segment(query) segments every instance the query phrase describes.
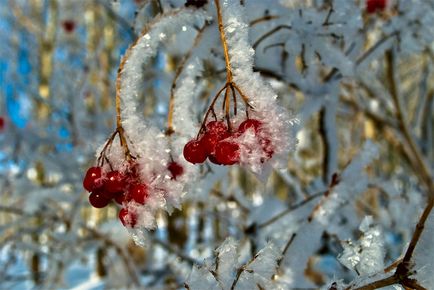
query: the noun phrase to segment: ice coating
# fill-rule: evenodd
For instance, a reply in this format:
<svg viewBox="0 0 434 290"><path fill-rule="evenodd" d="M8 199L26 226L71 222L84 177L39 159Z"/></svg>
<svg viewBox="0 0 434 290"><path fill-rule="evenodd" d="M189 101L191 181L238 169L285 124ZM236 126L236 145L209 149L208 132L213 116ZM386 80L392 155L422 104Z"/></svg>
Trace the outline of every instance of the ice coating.
<svg viewBox="0 0 434 290"><path fill-rule="evenodd" d="M242 91L249 99L250 103L254 109L251 114L250 118L261 120L264 134L269 138L272 144L274 153L272 158L268 163L261 162L264 156L259 144L252 141L252 136L250 132L239 138L241 150L241 164L255 173L259 174L267 172L265 167L271 165L277 168L285 168L288 158L288 152L294 150L297 143L296 139L291 132L293 128L299 121L284 108L278 104L278 97L269 84L264 81L259 74L253 72L253 61L254 51L248 40L248 25L244 18L244 12L238 1L223 1L222 10L223 22L229 48L230 61L233 73L233 80ZM242 148L250 148L251 152L247 152Z"/></svg>
<svg viewBox="0 0 434 290"><path fill-rule="evenodd" d="M171 147L168 139L159 128L145 120L137 109L137 99L142 86L142 67L151 61L156 54L158 46L170 35L176 35L185 31L185 27L201 24L205 18L205 13L185 9L173 11L169 14L163 15L147 26L142 34L128 50L122 61L120 75L117 83L121 102L122 125L125 132L131 155L135 157L132 162L137 165L140 181L148 186L148 196L144 205L132 201L123 203L123 207L137 216L137 222L131 230L136 243L143 245L143 230L156 228L155 214L162 209L170 212L175 208L180 208L185 184L195 175L195 169L184 161L178 160L179 154L172 157L183 167L185 174L178 178L172 178L167 166L171 159ZM125 153L116 138L108 151L106 151L106 157L110 160L111 168L123 172L130 170L131 163L125 160ZM190 79L195 77L193 66L178 88L178 93L191 89L194 84ZM105 172L109 170L109 165L104 165ZM103 146L97 152L97 156L99 156ZM127 222L132 218L127 217Z"/></svg>

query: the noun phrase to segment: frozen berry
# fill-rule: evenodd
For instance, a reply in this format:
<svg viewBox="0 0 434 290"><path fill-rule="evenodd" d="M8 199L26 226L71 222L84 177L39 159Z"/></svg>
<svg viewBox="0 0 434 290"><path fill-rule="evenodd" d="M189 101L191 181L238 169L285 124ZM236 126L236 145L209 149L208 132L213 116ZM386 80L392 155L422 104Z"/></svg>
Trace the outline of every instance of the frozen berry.
<svg viewBox="0 0 434 290"><path fill-rule="evenodd" d="M103 208L109 204L110 200L106 199L100 192L96 191L97 192L92 192L89 196L89 201L92 206L96 208Z"/></svg>
<svg viewBox="0 0 434 290"><path fill-rule="evenodd" d="M255 133L257 133L260 129L262 125L262 122L258 120L254 119L248 119L244 121L239 125L238 132L243 133L249 129L251 128L254 129Z"/></svg>
<svg viewBox="0 0 434 290"><path fill-rule="evenodd" d="M184 146L183 153L185 159L189 162L194 164L198 163L202 163L206 160L207 156L205 149L202 144L201 141L197 140L191 140Z"/></svg>
<svg viewBox="0 0 434 290"><path fill-rule="evenodd" d="M123 203L126 199L126 194L122 192L118 192L120 193L115 194L114 198L112 198L116 201L115 202L121 205L123 204Z"/></svg>
<svg viewBox="0 0 434 290"><path fill-rule="evenodd" d="M75 25L76 25L75 21L71 20L65 20L62 22L62 26L65 31L65 32L70 33L72 33L75 29Z"/></svg>
<svg viewBox="0 0 434 290"><path fill-rule="evenodd" d="M127 198L133 200L138 203L143 204L145 204L145 202L148 196L148 190L146 185L142 184L135 184L129 189Z"/></svg>
<svg viewBox="0 0 434 290"><path fill-rule="evenodd" d="M381 11L385 9L387 5L387 0L367 0L366 3L366 11L371 14L377 12L377 11Z"/></svg>
<svg viewBox="0 0 434 290"><path fill-rule="evenodd" d="M229 131L224 121L211 121L206 124L206 130L207 132L211 132L218 135L222 135Z"/></svg>
<svg viewBox="0 0 434 290"><path fill-rule="evenodd" d="M125 208L122 208L119 212L119 218L122 223L125 227L132 228L134 228L137 222L137 214L134 212Z"/></svg>
<svg viewBox="0 0 434 290"><path fill-rule="evenodd" d="M260 144L262 148L262 149L266 156L266 159L260 161L263 162L269 159L273 156L274 152L274 150L272 144L270 140L266 138L262 138L264 139L260 139Z"/></svg>
<svg viewBox="0 0 434 290"><path fill-rule="evenodd" d="M217 162L223 165L232 165L238 163L240 158L239 145L233 142L225 141L221 141L216 145L215 154L215 158Z"/></svg>
<svg viewBox="0 0 434 290"><path fill-rule="evenodd" d="M103 185L102 174L102 168L100 167L92 167L87 170L87 171L83 181L83 186L87 191L91 192L99 188Z"/></svg>
<svg viewBox="0 0 434 290"><path fill-rule="evenodd" d="M125 185L125 176L121 173L118 171L111 171L107 173L106 178L105 184L104 186L106 191L110 193L116 193L124 191Z"/></svg>
<svg viewBox="0 0 434 290"><path fill-rule="evenodd" d="M173 161L168 164L168 169L173 177L171 178L176 180L177 177L182 175L184 171L184 168L178 163Z"/></svg>
<svg viewBox="0 0 434 290"><path fill-rule="evenodd" d="M226 131L221 134L217 134L210 131L205 133L201 140L202 145L207 155L213 155L215 151L216 144L220 141L230 137L231 135L230 133Z"/></svg>

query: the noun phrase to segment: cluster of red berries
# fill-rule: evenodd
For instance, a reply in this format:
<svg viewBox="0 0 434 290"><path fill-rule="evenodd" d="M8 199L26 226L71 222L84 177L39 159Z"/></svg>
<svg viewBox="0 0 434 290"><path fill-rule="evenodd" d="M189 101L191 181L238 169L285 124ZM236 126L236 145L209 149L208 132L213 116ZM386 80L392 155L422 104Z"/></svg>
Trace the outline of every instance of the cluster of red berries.
<svg viewBox="0 0 434 290"><path fill-rule="evenodd" d="M90 193L89 197L89 201L92 206L96 208L101 208L105 207L113 200L121 205L125 202L133 201L140 204L145 204L148 194L148 186L140 181L138 177L137 171L135 166L132 166L128 172L122 173L116 170L104 172L102 167L97 166L89 168L83 181L83 187ZM135 213L130 213L126 208L122 208L119 213L119 217L124 226L130 227L134 227L136 221L136 217Z"/></svg>
<svg viewBox="0 0 434 290"><path fill-rule="evenodd" d="M202 163L208 158L212 163L220 165L232 165L240 162L240 144L237 143L235 139L239 137L249 129L253 129L258 142L260 145L267 159L271 158L274 152L270 140L262 135L262 130L263 130L261 121L254 119L247 119L240 124L236 132L232 132L223 121L212 121L206 124L204 133L200 134L198 138L189 141L185 146L183 152L184 158L189 162L195 164ZM264 163L265 159L260 161Z"/></svg>
<svg viewBox="0 0 434 290"><path fill-rule="evenodd" d="M374 13L376 13L378 11L384 11L386 8L387 4L387 0L366 0L366 11L371 14Z"/></svg>
<svg viewBox="0 0 434 290"><path fill-rule="evenodd" d="M103 168L99 166L92 167L88 169L83 181L83 187L90 193L89 197L89 201L92 206L96 208L104 208L113 200L120 205L124 205L129 202L133 201L144 206L149 195L148 185L140 181L140 180L136 165L132 165L124 174L116 170L112 170L108 172L104 172ZM135 227L137 220L137 214L126 207L123 207L119 213L119 219L125 227ZM173 161L168 164L168 169L171 174L171 178L174 179L183 174L183 167L176 162Z"/></svg>

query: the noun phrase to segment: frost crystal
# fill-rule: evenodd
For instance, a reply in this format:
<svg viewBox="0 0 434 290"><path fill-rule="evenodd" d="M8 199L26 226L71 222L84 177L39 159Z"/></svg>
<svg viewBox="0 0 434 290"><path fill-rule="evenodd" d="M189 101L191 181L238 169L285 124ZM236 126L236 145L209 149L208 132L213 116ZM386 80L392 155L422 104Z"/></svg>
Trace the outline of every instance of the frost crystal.
<svg viewBox="0 0 434 290"><path fill-rule="evenodd" d="M384 260L385 254L384 249L384 240L382 232L379 226L374 226L372 216L366 216L358 229L362 232L362 237L356 242L352 243L351 241L344 245L344 251L338 258L340 262L348 268L353 270L362 275L368 275L380 272L384 269Z"/></svg>
<svg viewBox="0 0 434 290"><path fill-rule="evenodd" d="M259 285L263 289L278 289L278 287L272 279L277 267L277 262L280 257L280 254L273 244L268 244L251 259L244 263L240 262L240 251L239 244L231 238L227 238L223 243L215 252L216 257L213 264L205 267L200 267L194 266L190 275L186 283L187 289L203 290L204 289L214 289L225 290L230 289L243 290L256 289Z"/></svg>
<svg viewBox="0 0 434 290"><path fill-rule="evenodd" d="M414 274L411 276L418 281L419 284L427 289L434 289L434 226L434 213L432 210L429 216L425 223L425 226L420 239L415 248L412 258Z"/></svg>
<svg viewBox="0 0 434 290"><path fill-rule="evenodd" d="M253 106L252 118L260 120L263 124L263 128L267 135L273 145L274 155L270 163L275 167L280 168L285 168L288 157L288 152L294 150L297 142L295 137L291 129L298 123L297 119L293 116L277 102L277 95L273 90L269 84L265 82L259 74L253 72L253 61L254 51L248 41L248 25L245 20L245 11L237 1L223 1L223 20L229 48L230 61L233 72L234 81L249 99L249 103ZM252 136L248 134L244 134L238 141L241 146L241 163L254 172L260 174L267 174L269 170L263 168L264 164L261 161L264 157L260 146L253 146ZM249 148L249 153L243 153L243 148Z"/></svg>
<svg viewBox="0 0 434 290"><path fill-rule="evenodd" d="M165 40L168 36L177 34L183 27L203 23L205 17L205 13L179 10L148 25L146 32L127 52L120 75L119 84L121 104L122 125L127 135L131 154L137 157L134 161L138 166L139 174L141 181L148 185L149 194L144 205L132 201L124 204L125 208L134 213L137 218L137 223L132 230L135 242L144 245L142 228L151 229L156 226L155 215L161 209L166 209L169 213L175 208L180 208L185 185L196 176L196 169L179 157L181 153L175 150L170 156L171 146L167 139L159 128L145 120L137 109L138 96L142 86L142 65L148 63L156 54L161 41ZM128 168L129 164L125 159L122 147L115 141L106 155L114 169L123 172ZM196 76L193 72L194 67L192 67L183 79L177 93L183 95L187 94L182 91L195 89L192 79ZM171 178L167 166L172 157L183 167L185 174L178 178ZM177 115L181 125L190 122L180 119ZM200 73L200 68L195 70Z"/></svg>

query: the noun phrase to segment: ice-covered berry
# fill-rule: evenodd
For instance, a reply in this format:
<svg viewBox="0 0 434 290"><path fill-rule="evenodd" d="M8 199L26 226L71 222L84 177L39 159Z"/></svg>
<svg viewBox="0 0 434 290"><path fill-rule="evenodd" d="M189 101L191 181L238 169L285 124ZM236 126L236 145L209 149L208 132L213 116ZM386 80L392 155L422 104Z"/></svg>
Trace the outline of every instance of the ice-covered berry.
<svg viewBox="0 0 434 290"><path fill-rule="evenodd" d="M136 202L140 204L145 204L145 202L148 196L148 189L146 185L144 184L135 184L129 189L127 198L130 200L134 200Z"/></svg>
<svg viewBox="0 0 434 290"><path fill-rule="evenodd" d="M262 126L262 122L258 120L254 119L248 119L244 121L239 125L238 132L243 133L249 129L251 128L255 130L253 131L257 134Z"/></svg>
<svg viewBox="0 0 434 290"><path fill-rule="evenodd" d="M107 173L105 182L104 187L106 191L110 193L114 193L123 192L126 184L126 176L118 171L111 171Z"/></svg>
<svg viewBox="0 0 434 290"><path fill-rule="evenodd" d="M240 158L239 146L237 143L228 141L221 141L216 145L215 152L214 157L215 155L215 160L218 164L227 165L232 165L238 163Z"/></svg>
<svg viewBox="0 0 434 290"><path fill-rule="evenodd" d="M198 163L202 163L206 160L207 156L207 154L203 145L201 141L199 140L191 140L184 146L183 153L185 159L189 162L194 164Z"/></svg>
<svg viewBox="0 0 434 290"><path fill-rule="evenodd" d="M134 228L137 222L137 214L134 212L125 208L123 208L119 211L119 215L118 215L120 220L124 226L130 228Z"/></svg>
<svg viewBox="0 0 434 290"><path fill-rule="evenodd" d="M89 201L92 206L96 208L103 208L107 206L110 201L109 199L105 198L101 192L97 191L93 192L89 195Z"/></svg>
<svg viewBox="0 0 434 290"><path fill-rule="evenodd" d="M102 174L102 168L97 166L96 167L92 167L88 169L84 178L83 183L83 187L89 192L91 192L99 188L103 185Z"/></svg>
<svg viewBox="0 0 434 290"><path fill-rule="evenodd" d="M206 124L206 130L207 132L211 132L218 135L222 135L226 133L228 130L228 129L225 122L221 121L211 121Z"/></svg>
<svg viewBox="0 0 434 290"><path fill-rule="evenodd" d="M168 169L172 176L171 178L176 180L177 177L182 175L184 171L184 168L178 163L173 161L168 164Z"/></svg>

